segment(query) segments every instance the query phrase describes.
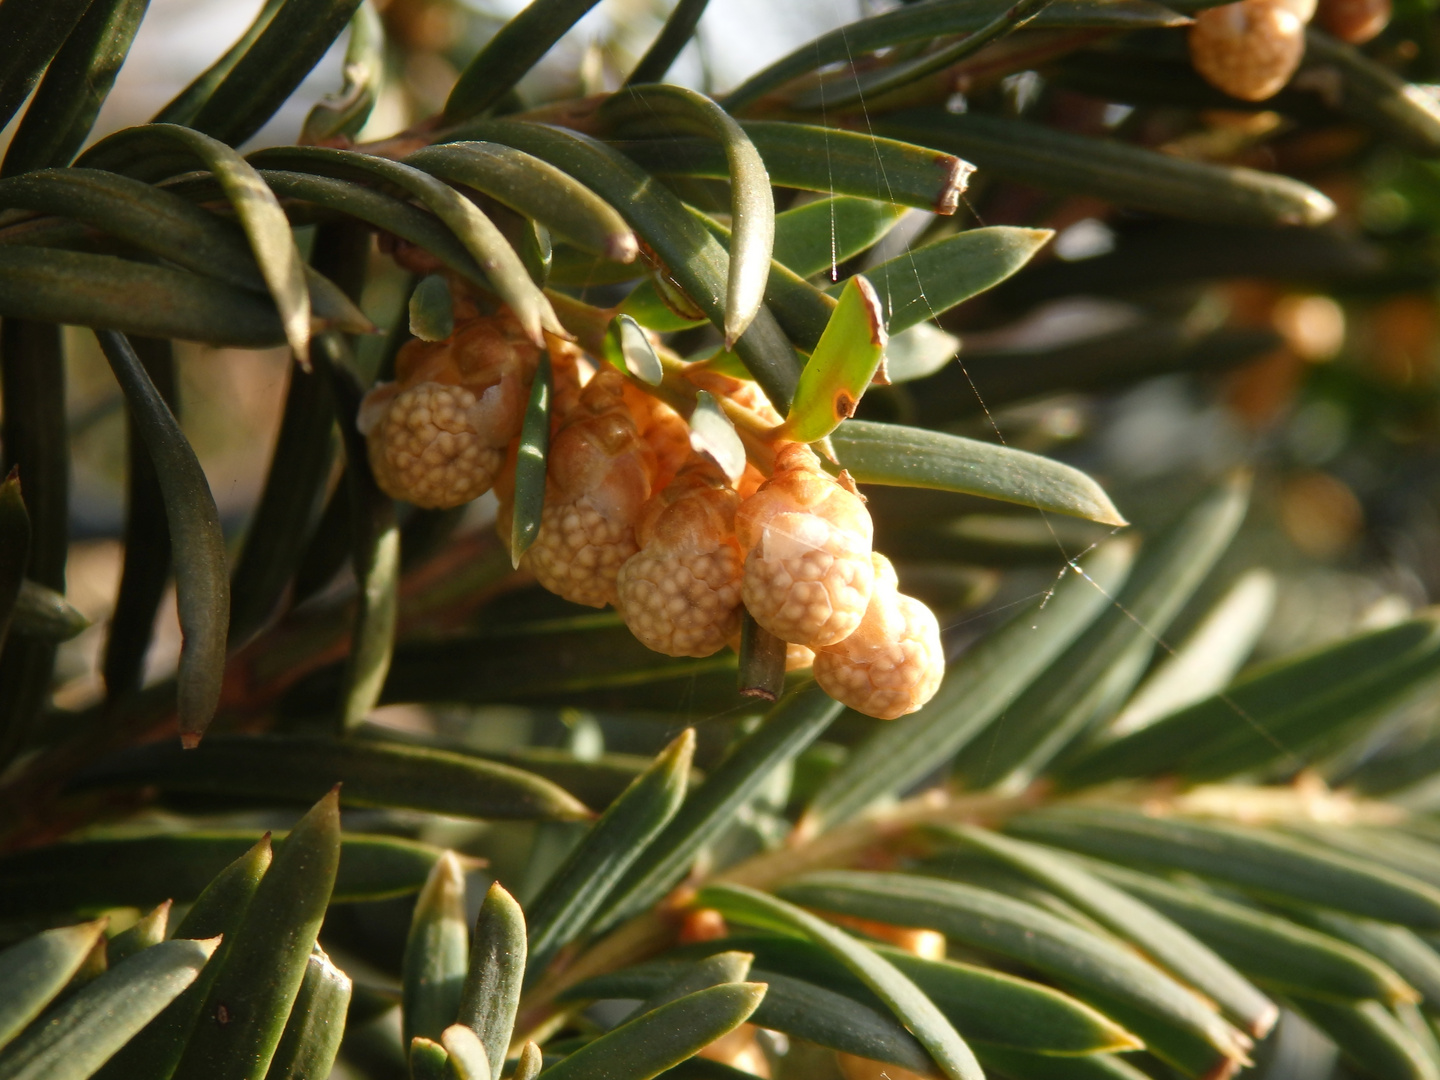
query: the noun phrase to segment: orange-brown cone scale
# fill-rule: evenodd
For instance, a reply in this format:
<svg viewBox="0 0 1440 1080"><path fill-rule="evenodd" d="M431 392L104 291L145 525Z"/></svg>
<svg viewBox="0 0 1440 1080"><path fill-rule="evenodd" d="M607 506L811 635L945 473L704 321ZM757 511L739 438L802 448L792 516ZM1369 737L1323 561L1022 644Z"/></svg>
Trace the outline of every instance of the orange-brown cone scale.
<svg viewBox="0 0 1440 1080"><path fill-rule="evenodd" d="M804 444L787 443L778 450L773 475L755 494L743 502L736 516L737 537L746 553L742 600L759 625L784 641L815 649L844 640L859 625L870 596L873 572L870 556L873 526L863 501L821 470L817 456Z"/></svg>
<svg viewBox="0 0 1440 1080"><path fill-rule="evenodd" d="M639 435L651 448L656 458L656 469L653 487L657 491L663 491L687 463L692 455L689 425L682 416L669 406L628 381L624 383L625 398Z"/></svg>
<svg viewBox="0 0 1440 1080"><path fill-rule="evenodd" d="M715 464L695 458L674 481L647 504L636 532L641 550L624 563L617 578L618 608L635 637L649 649L671 656L707 657L722 649L738 628L743 558L733 528L739 497Z"/></svg>
<svg viewBox="0 0 1440 1080"><path fill-rule="evenodd" d="M429 509L459 506L490 490L503 464L506 447L519 433L540 351L524 338L517 321L507 310L496 315L471 318L459 324L451 337L441 342L411 341L396 358L396 381L375 386L362 402L357 424L366 437L370 461L379 486L389 495Z"/></svg>
<svg viewBox="0 0 1440 1080"><path fill-rule="evenodd" d="M539 532L521 562L546 589L576 603L600 608L617 600L616 579L621 566L638 550L634 529L651 491L655 455L639 436L624 401L624 376L603 367L581 391L578 405L551 443L548 460L545 500Z"/></svg>
<svg viewBox="0 0 1440 1080"><path fill-rule="evenodd" d="M568 342L561 343L563 347L555 349L553 341L551 351L553 392L551 406L551 429L553 434L578 407L582 386L581 369L582 363L588 375L593 369L579 348Z"/></svg>
<svg viewBox="0 0 1440 1080"><path fill-rule="evenodd" d="M1297 10L1296 3L1311 4L1311 0L1242 0L1198 12L1189 33L1189 52L1193 68L1208 82L1234 97L1248 101L1267 100L1284 87L1298 67L1304 55L1306 10Z"/></svg>
<svg viewBox="0 0 1440 1080"><path fill-rule="evenodd" d="M742 499L747 499L754 495L768 478L752 464L747 463L743 472L735 486Z"/></svg>
<svg viewBox="0 0 1440 1080"><path fill-rule="evenodd" d="M1392 13L1392 0L1320 0L1315 21L1327 32L1339 39L1351 44L1362 44L1376 37L1389 23Z"/></svg>
<svg viewBox="0 0 1440 1080"><path fill-rule="evenodd" d="M817 650L813 671L818 684L828 695L857 711L879 719L894 719L918 710L935 695L946 669L937 620L929 608L919 601L899 593L894 571L886 557L874 554L875 582L866 613L857 630L842 642Z"/></svg>
<svg viewBox="0 0 1440 1080"><path fill-rule="evenodd" d="M505 371L518 370L533 374L539 357L539 350L526 336L519 322L507 308L491 315L458 320L451 337L439 342L413 341L407 344L396 358L396 379L404 385L425 379L454 382L469 386L495 381ZM455 305L469 307L463 301L457 300Z"/></svg>
<svg viewBox="0 0 1440 1080"><path fill-rule="evenodd" d="M738 378L697 365L686 368L683 376L698 389L707 390L717 398L727 399L751 411L770 425L778 425L783 419L755 382Z"/></svg>

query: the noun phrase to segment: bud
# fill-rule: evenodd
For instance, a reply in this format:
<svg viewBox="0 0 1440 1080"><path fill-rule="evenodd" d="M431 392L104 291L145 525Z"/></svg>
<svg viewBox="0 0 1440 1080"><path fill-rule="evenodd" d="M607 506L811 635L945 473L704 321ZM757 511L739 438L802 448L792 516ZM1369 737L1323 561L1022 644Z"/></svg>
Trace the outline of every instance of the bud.
<svg viewBox="0 0 1440 1080"><path fill-rule="evenodd" d="M553 435L568 417L578 409L580 396L583 386L582 367L586 378L593 377L594 368L591 362L577 346L568 342L561 343L561 347L557 348L555 339L550 339L551 350L553 391L551 407L551 430Z"/></svg>
<svg viewBox="0 0 1440 1080"><path fill-rule="evenodd" d="M1362 44L1376 37L1389 23L1392 12L1392 0L1320 0L1316 18L1320 26L1335 37L1350 44Z"/></svg>
<svg viewBox="0 0 1440 1080"><path fill-rule="evenodd" d="M435 273L445 273L448 269L439 258L423 248L382 230L378 235L378 247L381 252L390 255L398 266L420 278Z"/></svg>
<svg viewBox="0 0 1440 1080"><path fill-rule="evenodd" d="M945 936L934 930L902 926L859 917L833 913L827 916L828 920L842 927L855 930L869 938L887 943L903 951L928 960L942 961L946 959L947 945Z"/></svg>
<svg viewBox="0 0 1440 1080"><path fill-rule="evenodd" d="M743 1074L758 1077L762 1080L769 1080L771 1073L769 1062L756 1038L757 1027L746 1022L701 1049L695 1056L717 1062Z"/></svg>
<svg viewBox="0 0 1440 1080"><path fill-rule="evenodd" d="M742 592L744 603L761 627L788 642L814 649L843 640L859 625L869 599L873 574L870 556L873 526L862 500L823 472L814 453L804 444L789 443L778 451L773 475L754 495L742 503L736 515L737 538L747 554Z"/></svg>
<svg viewBox="0 0 1440 1080"><path fill-rule="evenodd" d="M934 696L943 678L945 666L937 619L925 604L898 592L896 575L887 558L873 554L875 584L863 619L856 631L840 643L817 650L813 673L820 687L832 697L855 710L878 719L894 719L919 709Z"/></svg>
<svg viewBox="0 0 1440 1080"><path fill-rule="evenodd" d="M743 557L733 529L739 498L714 463L694 458L673 482L647 504L636 534L642 549L622 566L617 579L618 608L635 637L652 650L672 656L706 657L718 652L738 630Z"/></svg>
<svg viewBox="0 0 1440 1080"><path fill-rule="evenodd" d="M678 943L683 944L723 939L728 936L730 932L721 913L715 908L686 908L683 912L677 935Z"/></svg>
<svg viewBox="0 0 1440 1080"><path fill-rule="evenodd" d="M1207 81L1231 96L1248 101L1261 101L1273 96L1288 82L1298 67L1305 50L1304 24L1313 8L1313 0L1243 0L1197 12L1189 34L1189 49L1192 66ZM1302 3L1307 7L1297 10L1296 3Z"/></svg>
<svg viewBox="0 0 1440 1080"><path fill-rule="evenodd" d="M650 495L655 456L639 436L624 401L624 377L612 369L602 368L581 391L577 406L551 442L548 460L545 500L539 533L521 561L545 588L573 602L599 608L617 601L616 579L621 566L638 550L634 528Z"/></svg>

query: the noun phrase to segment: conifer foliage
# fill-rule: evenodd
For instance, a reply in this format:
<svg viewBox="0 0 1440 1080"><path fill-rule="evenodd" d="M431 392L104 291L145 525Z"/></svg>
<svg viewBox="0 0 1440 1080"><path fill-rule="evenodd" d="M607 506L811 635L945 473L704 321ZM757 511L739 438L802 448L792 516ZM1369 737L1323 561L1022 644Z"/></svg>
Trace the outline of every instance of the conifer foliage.
<svg viewBox="0 0 1440 1080"><path fill-rule="evenodd" d="M426 17L463 18L442 0L266 0L250 29L149 122L93 139L95 121L146 14L146 0L0 0L0 127L15 121L0 175L0 1080L651 1080L902 1080L1222 1080L1235 1075L1440 1080L1440 824L1434 819L1440 626L1432 610L1382 605L1285 649L1260 644L1275 603L1255 532L1278 513L1298 546L1320 559L1355 498L1322 464L1320 415L1283 427L1303 395L1359 400L1372 492L1429 482L1440 214L1440 23L1423 0L927 0L890 6L808 42L718 95L665 81L702 23L706 0L677 0L639 61L577 94L521 86L596 0L537 0L446 55L458 74L443 105L379 132L377 102L403 100ZM1092 450L1069 454L1116 484L1058 459L1057 417L1164 374L1231 404L1233 454L1156 493ZM93 629L65 595L74 516L65 377L85 349L109 365L126 419L123 554L114 609ZM221 515L176 390L196 346L286 350L289 380L264 482L242 524ZM345 86L312 109L296 145L250 149L252 139L342 38ZM170 581L183 642L173 672L146 675ZM101 638L89 698L64 693L81 633ZM1102 325L1055 335L1080 310Z"/></svg>

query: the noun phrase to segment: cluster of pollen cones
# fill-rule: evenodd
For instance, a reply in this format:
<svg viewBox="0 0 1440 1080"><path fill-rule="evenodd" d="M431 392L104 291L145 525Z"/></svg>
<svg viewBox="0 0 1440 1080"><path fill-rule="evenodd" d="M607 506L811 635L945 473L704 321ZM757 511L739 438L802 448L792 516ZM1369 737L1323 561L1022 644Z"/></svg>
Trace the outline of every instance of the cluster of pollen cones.
<svg viewBox="0 0 1440 1080"><path fill-rule="evenodd" d="M669 656L704 657L738 645L743 608L767 631L788 643L791 669L813 666L814 677L830 696L867 715L888 720L915 711L933 696L943 676L944 660L936 617L922 602L901 594L890 562L872 549L872 523L864 502L845 474L832 478L804 443L776 442L773 472L768 479L752 465L733 483L710 457L692 450L688 425L679 414L605 363L592 364L572 343L549 337L554 387L545 494L540 529L520 562L549 591L584 606L614 605L639 642ZM508 310L483 316L470 309L443 342L410 341L397 356L395 379L370 391L358 417L376 479L388 495L427 508L455 507L493 489L499 499L499 534L509 542L519 437L540 353ZM754 384L693 365L685 374L695 387L735 402L773 424L781 419Z"/></svg>
<svg viewBox="0 0 1440 1080"><path fill-rule="evenodd" d="M1189 52L1193 68L1212 85L1238 99L1255 102L1271 98L1285 86L1298 69L1305 54L1305 26L1312 21L1337 38L1355 45L1377 36L1389 23L1393 0L1242 0L1198 11L1189 38Z"/></svg>

